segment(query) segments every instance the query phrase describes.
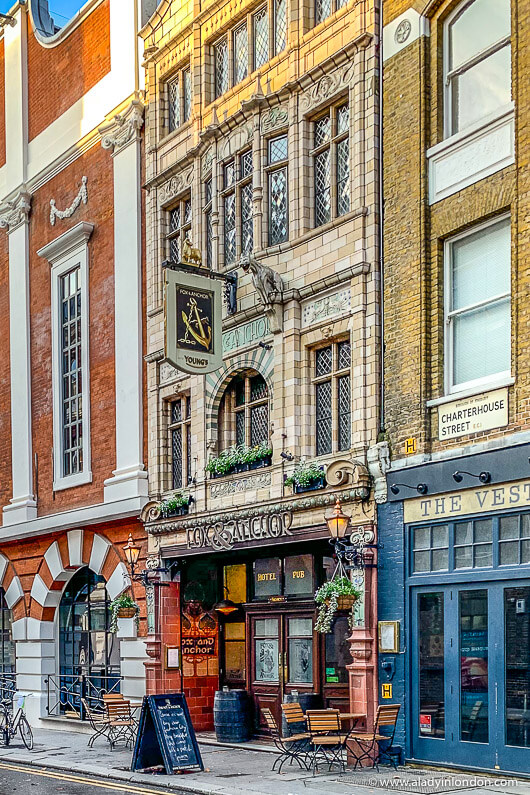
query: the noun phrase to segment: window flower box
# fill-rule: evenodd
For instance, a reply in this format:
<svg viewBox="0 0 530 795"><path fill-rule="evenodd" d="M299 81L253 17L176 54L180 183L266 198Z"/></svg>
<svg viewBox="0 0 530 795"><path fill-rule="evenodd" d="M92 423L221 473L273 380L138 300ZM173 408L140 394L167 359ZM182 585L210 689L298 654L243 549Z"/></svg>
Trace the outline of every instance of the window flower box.
<svg viewBox="0 0 530 795"><path fill-rule="evenodd" d="M189 495L185 495L181 492L175 492L172 496L160 503L160 513L163 518L166 518L185 515L189 513L189 506L194 499Z"/></svg>
<svg viewBox="0 0 530 795"><path fill-rule="evenodd" d="M285 479L285 485L291 486L294 493L301 493L309 491L313 491L321 489L325 487L325 475L324 468L315 462L299 462L296 466L292 474Z"/></svg>
<svg viewBox="0 0 530 795"><path fill-rule="evenodd" d="M222 452L219 456L211 458L206 466L206 470L212 478L224 477L236 473L245 472L254 469L270 466L272 458L272 449L268 443L262 443L252 447L241 445L236 446Z"/></svg>

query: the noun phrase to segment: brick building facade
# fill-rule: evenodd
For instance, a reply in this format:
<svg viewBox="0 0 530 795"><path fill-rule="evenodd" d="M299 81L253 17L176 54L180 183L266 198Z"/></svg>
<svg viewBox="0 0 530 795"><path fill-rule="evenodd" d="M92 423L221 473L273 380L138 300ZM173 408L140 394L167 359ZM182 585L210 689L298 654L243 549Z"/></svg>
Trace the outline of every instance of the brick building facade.
<svg viewBox="0 0 530 795"><path fill-rule="evenodd" d="M334 571L324 514L339 495L354 524L376 533L375 501L370 471L380 488L385 445L378 445L379 358L377 24L374 4L369 0L305 3L283 1L193 4L163 0L141 34L145 41L146 89L146 178L148 419L150 503L143 511L154 566L162 562L171 570L170 586L156 589L154 633L148 639L148 686L152 692L183 685L196 729L212 729L214 692L223 686L246 689L252 696L255 730L262 731L262 708L269 706L278 717L280 701L294 690L366 715L370 724L377 695L375 569L367 570L362 601L351 633L344 613L326 640L314 631L314 590ZM184 375L164 360L164 263L179 263L186 237L201 251L203 264L222 276L237 277L237 295L228 284L223 314L223 367L209 375ZM309 490L284 483L301 461L322 468ZM214 607L227 597L236 607L228 617ZM180 670L169 662L179 649L183 656ZM238 461L222 455L237 446ZM176 491L183 506L170 501Z"/></svg>
<svg viewBox="0 0 530 795"><path fill-rule="evenodd" d="M529 654L512 640L528 633L530 586L528 459L529 452L528 399L530 361L527 347L528 274L524 260L528 245L528 106L526 96L528 2L468 0L462 2L385 2L383 23L384 275L384 422L392 454L387 503L379 508L379 533L384 546L379 582L379 618L401 623L401 652L380 656L381 682L393 682L394 700L404 704L399 735L409 758L485 769L528 770L528 715L525 711L530 689Z"/></svg>
<svg viewBox="0 0 530 795"><path fill-rule="evenodd" d="M148 10L119 0L92 0L62 26L50 15L47 0L15 4L0 33L0 190L2 338L4 342L0 379L3 407L0 423L2 522L0 561L2 620L2 688L15 678L18 691L33 693L26 707L32 723L80 712L79 681L89 696L111 687L139 697L145 690L145 645L133 627L121 627L121 639L109 631L108 603L131 586L122 549L129 535L147 544L138 516L147 498L146 448L144 430L145 381L142 366L145 341L141 323L144 282L144 245L141 234L143 85L137 54L137 35ZM141 606L140 635L146 634L144 593L134 585L133 592Z"/></svg>

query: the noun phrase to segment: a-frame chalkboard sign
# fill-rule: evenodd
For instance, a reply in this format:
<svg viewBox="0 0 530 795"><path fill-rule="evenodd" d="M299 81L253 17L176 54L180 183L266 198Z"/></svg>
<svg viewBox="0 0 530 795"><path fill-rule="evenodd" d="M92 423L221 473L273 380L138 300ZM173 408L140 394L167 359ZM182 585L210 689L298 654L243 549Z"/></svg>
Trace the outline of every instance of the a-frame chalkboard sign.
<svg viewBox="0 0 530 795"><path fill-rule="evenodd" d="M204 770L203 764L195 734L191 721L185 695L181 693L170 693L144 697L131 766L131 771L140 771L163 766L168 774L188 770L193 771Z"/></svg>

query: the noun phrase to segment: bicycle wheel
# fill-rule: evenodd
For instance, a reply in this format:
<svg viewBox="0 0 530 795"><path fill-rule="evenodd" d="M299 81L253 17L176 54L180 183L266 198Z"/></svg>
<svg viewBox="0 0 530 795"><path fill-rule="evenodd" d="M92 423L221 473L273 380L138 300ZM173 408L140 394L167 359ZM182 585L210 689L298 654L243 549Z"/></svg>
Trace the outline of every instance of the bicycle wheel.
<svg viewBox="0 0 530 795"><path fill-rule="evenodd" d="M33 737L32 732L26 717L22 715L19 722L19 731L22 739L25 745L28 750L33 750Z"/></svg>
<svg viewBox="0 0 530 795"><path fill-rule="evenodd" d="M0 708L0 741L4 746L8 746L10 741L10 728L9 715L8 711L4 708Z"/></svg>

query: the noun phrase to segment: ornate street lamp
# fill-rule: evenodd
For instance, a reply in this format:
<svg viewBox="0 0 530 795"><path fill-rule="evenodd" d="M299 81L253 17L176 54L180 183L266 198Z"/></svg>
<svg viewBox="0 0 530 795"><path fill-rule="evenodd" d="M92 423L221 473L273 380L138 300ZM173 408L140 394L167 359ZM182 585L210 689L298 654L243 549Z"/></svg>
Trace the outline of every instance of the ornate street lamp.
<svg viewBox="0 0 530 795"><path fill-rule="evenodd" d="M375 568L377 564L374 551L383 546L373 543L375 535L373 530L360 526L352 529L350 538L345 537L351 522L351 517L343 513L339 496L336 503L332 513L325 517L330 535L330 542L333 546L336 558L343 566L346 561L350 568L355 569Z"/></svg>
<svg viewBox="0 0 530 795"><path fill-rule="evenodd" d="M131 580L142 583L146 589L153 584L153 575L161 573L170 573L170 569L166 567L149 566L149 559L147 564L148 568L140 572L136 572L136 568L141 552L141 547L133 542L132 535L130 532L127 543L123 548L126 560L129 566ZM166 585L169 583L163 582L157 582L158 585Z"/></svg>

